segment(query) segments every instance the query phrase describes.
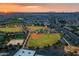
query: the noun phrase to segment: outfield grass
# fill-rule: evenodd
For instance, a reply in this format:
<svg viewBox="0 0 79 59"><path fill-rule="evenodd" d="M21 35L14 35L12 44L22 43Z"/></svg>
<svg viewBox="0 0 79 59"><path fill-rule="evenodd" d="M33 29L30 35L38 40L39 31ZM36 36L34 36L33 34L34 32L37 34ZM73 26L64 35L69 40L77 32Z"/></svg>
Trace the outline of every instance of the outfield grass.
<svg viewBox="0 0 79 59"><path fill-rule="evenodd" d="M61 37L59 33L56 33L52 34L32 34L30 38L28 43L28 47L32 47L37 48L37 47L42 48L45 46L49 46L47 45L51 46L57 42L59 40L60 40Z"/></svg>
<svg viewBox="0 0 79 59"><path fill-rule="evenodd" d="M13 28L7 27L3 28L0 28L0 32L22 32L22 31L21 27L15 27Z"/></svg>

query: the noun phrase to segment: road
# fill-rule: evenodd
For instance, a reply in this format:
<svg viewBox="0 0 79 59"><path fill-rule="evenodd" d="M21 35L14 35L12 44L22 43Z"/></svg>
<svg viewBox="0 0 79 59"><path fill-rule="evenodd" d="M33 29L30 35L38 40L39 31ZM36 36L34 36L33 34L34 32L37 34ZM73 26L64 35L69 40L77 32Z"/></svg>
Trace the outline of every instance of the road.
<svg viewBox="0 0 79 59"><path fill-rule="evenodd" d="M26 36L22 46L22 48L27 48L27 43L28 45L29 38L31 34L31 32L26 28L26 24L23 22L20 24L22 25L22 29L24 32Z"/></svg>
<svg viewBox="0 0 79 59"><path fill-rule="evenodd" d="M29 32L25 40L24 39L24 43L22 47L23 48L28 48L27 44L28 45L29 38L31 34L30 32Z"/></svg>

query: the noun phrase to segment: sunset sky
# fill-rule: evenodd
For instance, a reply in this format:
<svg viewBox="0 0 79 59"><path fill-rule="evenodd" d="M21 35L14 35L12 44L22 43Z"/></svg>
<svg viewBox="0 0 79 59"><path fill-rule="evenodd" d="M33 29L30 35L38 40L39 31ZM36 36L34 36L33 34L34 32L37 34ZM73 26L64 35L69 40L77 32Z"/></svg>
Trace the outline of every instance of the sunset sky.
<svg viewBox="0 0 79 59"><path fill-rule="evenodd" d="M36 4L33 3L29 4L25 3L27 4L23 3L25 4L18 3L20 4L0 4L0 12L8 13L13 12L78 12L79 10L79 4L77 3L51 3L49 4L50 3L45 4L47 3L41 4L42 3Z"/></svg>

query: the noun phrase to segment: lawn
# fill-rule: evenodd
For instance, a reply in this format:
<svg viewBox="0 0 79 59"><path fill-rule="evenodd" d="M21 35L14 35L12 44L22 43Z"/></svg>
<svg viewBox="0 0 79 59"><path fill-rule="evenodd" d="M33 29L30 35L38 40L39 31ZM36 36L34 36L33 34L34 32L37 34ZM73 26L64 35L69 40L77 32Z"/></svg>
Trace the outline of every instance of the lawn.
<svg viewBox="0 0 79 59"><path fill-rule="evenodd" d="M22 31L21 27L17 27L9 28L11 27L6 27L4 28L0 28L0 32L22 32Z"/></svg>
<svg viewBox="0 0 79 59"><path fill-rule="evenodd" d="M28 46L28 47L32 47L37 48L37 47L42 48L45 46L49 46L47 45L51 46L57 42L59 40L60 40L61 37L59 33L47 34L37 34L33 33L29 39Z"/></svg>
<svg viewBox="0 0 79 59"><path fill-rule="evenodd" d="M26 35L24 34L18 34L17 36L16 34L16 39L24 39Z"/></svg>
<svg viewBox="0 0 79 59"><path fill-rule="evenodd" d="M43 26L27 26L27 27L30 31L34 31L42 29L47 29L47 27Z"/></svg>

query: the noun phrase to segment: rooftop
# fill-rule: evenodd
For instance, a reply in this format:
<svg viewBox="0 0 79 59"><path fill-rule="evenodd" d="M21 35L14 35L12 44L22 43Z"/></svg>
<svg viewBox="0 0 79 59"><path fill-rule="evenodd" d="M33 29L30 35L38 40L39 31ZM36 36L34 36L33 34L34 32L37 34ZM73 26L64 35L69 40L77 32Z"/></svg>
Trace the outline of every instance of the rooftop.
<svg viewBox="0 0 79 59"><path fill-rule="evenodd" d="M34 52L36 51L32 50L21 49L15 53L14 56L32 56L36 53Z"/></svg>

